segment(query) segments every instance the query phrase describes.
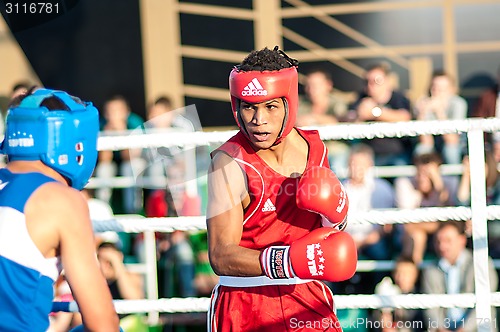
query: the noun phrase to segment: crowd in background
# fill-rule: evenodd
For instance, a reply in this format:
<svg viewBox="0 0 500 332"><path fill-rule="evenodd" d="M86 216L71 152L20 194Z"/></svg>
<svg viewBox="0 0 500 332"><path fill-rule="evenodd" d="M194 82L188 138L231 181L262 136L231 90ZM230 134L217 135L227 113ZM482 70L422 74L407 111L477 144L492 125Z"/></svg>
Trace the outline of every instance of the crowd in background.
<svg viewBox="0 0 500 332"><path fill-rule="evenodd" d="M414 138L382 138L327 142L331 167L340 175L343 168L348 170L343 181L350 200L349 213L391 208L408 209L431 207L470 206L470 168L465 134L425 135ZM358 273L348 281L332 285L335 292L341 294L372 294L391 295L409 293L449 294L473 292L474 284L471 250L471 223L431 222L385 225L348 225L346 231L351 233L357 245L360 259L396 261L393 271L376 271L369 273ZM320 69L306 73L305 94L301 99L300 115L297 121L298 126L333 125L337 123L392 122L415 120L460 120L469 117L496 117L500 108L498 86L484 92L470 110L466 101L459 94L454 78L446 72L436 70L431 76L428 94L411 103L404 93L398 90L389 67L382 62L366 69L364 88L354 100L349 100L346 95L334 90L334 81L330 73ZM387 322L379 331L423 331L427 328L432 331L476 331L477 325L473 310L456 309L408 310L397 309L368 312L360 310L348 310L339 312L341 320L352 320L358 317ZM498 171L500 139L498 135L487 135L485 143L486 204L500 204L500 185ZM375 177L374 167L411 165L415 167L415 176ZM498 233L498 221L489 221L488 226L490 257L499 258ZM440 168L441 164L462 165L462 171L456 175L443 175ZM492 292L497 290L498 275L490 258L490 280ZM417 322L422 324L401 324L412 328L395 328L397 322ZM430 322L438 322L434 328L427 326Z"/></svg>
<svg viewBox="0 0 500 332"><path fill-rule="evenodd" d="M350 213L376 209L463 206L470 206L470 172L466 136L459 134L425 135L414 138L385 138L327 141L331 168L341 176L350 201ZM471 223L441 222L432 222L388 225L349 225L346 229L353 237L358 247L360 259L390 260L396 263L392 271L359 272L351 280L330 286L339 294L359 294L449 293L472 292L474 284L471 257ZM471 109L460 95L454 78L446 72L437 71L432 74L428 93L412 104L403 92L399 91L389 67L383 62L365 69L364 89L355 96L335 90L333 76L322 68L305 73L304 94L300 98L297 126L320 126L340 123L393 122L416 120L457 120L469 117L496 117L500 108L498 87L485 91ZM209 155L209 149L183 150L176 147L100 151L95 174L95 179L108 180L117 176L148 178L164 185L147 185L116 188L103 186L93 190L85 190L92 217L96 219L111 219L116 214L138 214L150 217L204 216L204 176ZM208 296L218 279L211 269L208 259L206 232L175 231L171 233L157 233L158 280L159 296L163 298L178 297ZM131 109L125 95L109 97L100 109L102 134L122 134L139 129L143 132L171 131L192 132L200 129L196 122L172 104L168 96L161 96L147 105L145 120ZM144 281L140 275L127 271L126 263L145 262L142 234L108 232L96 234L96 248L101 267L115 299L139 299L145 296ZM470 310L398 310L355 312L373 319L391 321L430 320L443 321L449 317L457 323L473 314ZM500 161L500 135L487 135L485 146L487 204L500 204L500 183L497 166ZM376 177L374 167L411 165L415 167L415 175L409 177L397 176L386 178ZM494 220L488 223L490 256L500 259L500 228ZM62 315L53 319L53 331L59 330L56 325L78 323L78 316ZM442 175L441 164L463 165L460 175ZM62 277L57 286L57 297L67 299L69 291ZM30 84L18 84L13 89L11 98L30 89ZM493 290L497 289L497 275L492 262L490 280ZM347 319L352 312L339 311L340 319ZM190 179L198 181L194 188L187 185ZM193 152L196 156L196 164L190 163ZM427 260L430 264L420 265Z"/></svg>

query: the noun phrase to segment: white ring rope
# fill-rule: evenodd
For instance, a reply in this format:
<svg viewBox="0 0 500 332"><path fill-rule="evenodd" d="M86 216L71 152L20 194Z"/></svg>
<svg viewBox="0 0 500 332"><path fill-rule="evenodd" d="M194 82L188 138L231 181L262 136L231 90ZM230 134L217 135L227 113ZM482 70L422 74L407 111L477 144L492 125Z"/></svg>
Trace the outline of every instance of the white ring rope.
<svg viewBox="0 0 500 332"><path fill-rule="evenodd" d="M166 176L141 176L137 177L131 176L117 176L112 178L102 177L92 177L89 182L86 188L128 188L132 187L154 189L163 189L170 185L169 184ZM416 173L416 167L412 165L407 165L403 166L375 166L373 169L375 177L383 178L406 177L414 176ZM463 167L462 164L444 164L440 166L440 175L461 175ZM345 178L349 175L347 169L336 170L336 175L340 178Z"/></svg>
<svg viewBox="0 0 500 332"><path fill-rule="evenodd" d="M445 308L474 308L476 303L476 296L472 293L464 293L462 294L412 294L390 295L334 295L335 301L335 305L337 309L369 309L392 308L414 309ZM143 313L150 312L176 313L199 312L207 312L209 307L210 299L206 298L175 298L152 300L113 300L117 314ZM65 302L61 303L55 302L52 310L57 311L77 312L78 308L75 302ZM491 303L493 306L500 307L500 292L491 293Z"/></svg>
<svg viewBox="0 0 500 332"><path fill-rule="evenodd" d="M445 207L443 208L434 207L427 208L400 210L393 209L389 210L374 210L366 212L354 213L349 215L349 223L358 224L363 224L367 223L383 225L388 224L398 224L441 221L451 220L460 221L465 221L470 219L472 214L470 208L466 207ZM115 231L117 232L138 233L147 231L168 232L173 232L174 230L193 231L206 229L206 216L181 217L147 218L140 216L123 215L125 216L116 215L115 219L105 220L93 220L93 227L95 232ZM487 216L488 220L493 220L500 219L500 206L495 205L487 206Z"/></svg>
<svg viewBox="0 0 500 332"><path fill-rule="evenodd" d="M308 127L303 129L318 129L321 139L326 140L342 139L346 140L381 137L396 137L426 135L437 135L466 132L479 129L485 132L500 131L500 119L494 118L473 118L475 119L457 120L413 121L392 123L378 122L358 124L340 124L332 126ZM177 132L151 133L146 130L142 131L135 130L126 135L110 135L102 134L98 139L98 150L124 150L134 148L157 147L168 147L191 148L198 146L206 146L212 144L218 144L226 141L237 132L236 130L228 131L202 132Z"/></svg>
<svg viewBox="0 0 500 332"><path fill-rule="evenodd" d="M375 122L363 124L358 124L338 125L326 127L317 127L321 137L324 140L343 139L348 140L366 138L397 137L427 135L440 135L452 133L460 133L478 129L487 132L500 131L500 119L494 118L484 119L474 118L476 119L456 120L412 121L395 123L381 122Z"/></svg>
<svg viewBox="0 0 500 332"><path fill-rule="evenodd" d="M208 132L175 132L153 133L140 133L132 130L128 135L118 136L106 136L105 133L100 136L98 142L98 150L110 150L114 151L131 149L136 148L159 147L166 147L191 148L198 146L203 146L221 143L227 140L234 135L238 131L232 131Z"/></svg>
<svg viewBox="0 0 500 332"><path fill-rule="evenodd" d="M101 232L110 231L132 233L139 233L149 231L164 232L168 233L177 230L187 231L206 230L206 220L204 216L186 217L145 218L141 216L122 216L116 215L116 219L104 220L93 220L93 228L95 232Z"/></svg>

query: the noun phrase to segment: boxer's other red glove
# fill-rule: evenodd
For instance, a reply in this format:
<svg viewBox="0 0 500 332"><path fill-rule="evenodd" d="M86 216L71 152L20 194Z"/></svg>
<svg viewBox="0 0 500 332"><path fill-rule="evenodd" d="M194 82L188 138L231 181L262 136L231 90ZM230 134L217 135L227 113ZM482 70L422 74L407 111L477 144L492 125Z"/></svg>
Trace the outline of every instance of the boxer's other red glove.
<svg viewBox="0 0 500 332"><path fill-rule="evenodd" d="M286 279L296 277L304 279L313 279L330 281L335 282L347 280L353 276L355 272L357 263L357 250L352 238L348 233L339 231L335 229L322 227L314 230L300 239L295 241L289 246L272 246L262 251L260 257L260 261L262 269L267 276L272 279Z"/></svg>
<svg viewBox="0 0 500 332"><path fill-rule="evenodd" d="M345 228L347 221L347 213L349 204L347 195L343 186L331 169L325 167L313 166L305 170L302 175L297 188L296 202L298 207L319 214L323 216L322 224L326 227L334 227L341 231Z"/></svg>

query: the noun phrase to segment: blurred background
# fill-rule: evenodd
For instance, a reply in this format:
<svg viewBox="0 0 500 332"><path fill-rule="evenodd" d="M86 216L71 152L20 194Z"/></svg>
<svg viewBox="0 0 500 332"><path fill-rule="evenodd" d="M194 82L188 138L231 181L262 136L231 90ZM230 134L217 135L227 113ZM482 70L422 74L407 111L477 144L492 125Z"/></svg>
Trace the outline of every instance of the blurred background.
<svg viewBox="0 0 500 332"><path fill-rule="evenodd" d="M500 0L403 0L390 1L292 0L108 0L59 0L59 13L45 14L6 13L6 1L2 0L0 6L3 18L0 22L0 95L7 96L15 83L21 81L39 82L47 87L67 90L74 94L93 101L99 106L112 95L121 94L128 98L133 112L144 117L147 102L165 93L172 97L175 107L196 103L202 127L233 125L228 101L227 78L232 66L240 62L250 50L278 45L300 61L299 71L303 73L313 67L322 66L332 73L336 89L346 92L358 91L363 87L362 76L367 65L380 60L388 61L396 75L400 89L407 92L410 99L423 94L428 87L432 69L443 69L458 79L461 94L471 104L487 86L494 84L500 60Z"/></svg>

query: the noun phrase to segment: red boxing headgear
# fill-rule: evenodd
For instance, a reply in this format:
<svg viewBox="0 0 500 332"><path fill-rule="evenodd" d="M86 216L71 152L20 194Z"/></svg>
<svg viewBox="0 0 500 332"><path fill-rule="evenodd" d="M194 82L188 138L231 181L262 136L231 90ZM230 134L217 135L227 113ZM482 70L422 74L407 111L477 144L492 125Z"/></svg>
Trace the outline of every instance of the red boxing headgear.
<svg viewBox="0 0 500 332"><path fill-rule="evenodd" d="M252 104L259 103L278 98L283 98L285 102L285 116L281 131L274 145L278 143L289 134L294 126L296 120L298 105L298 75L296 67L291 67L273 71L241 71L235 68L230 72L229 83L231 98L231 103L234 117L241 131L247 135L238 113L240 100Z"/></svg>

